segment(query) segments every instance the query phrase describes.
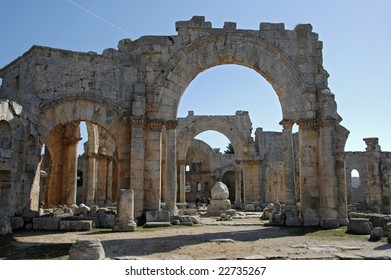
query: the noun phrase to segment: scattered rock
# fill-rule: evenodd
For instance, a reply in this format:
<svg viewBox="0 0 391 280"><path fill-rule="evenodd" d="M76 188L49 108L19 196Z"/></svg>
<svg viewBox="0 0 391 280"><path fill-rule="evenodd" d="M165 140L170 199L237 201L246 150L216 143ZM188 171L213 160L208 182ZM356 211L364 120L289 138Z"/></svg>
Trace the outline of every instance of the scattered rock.
<svg viewBox="0 0 391 280"><path fill-rule="evenodd" d="M92 239L90 240L79 240L75 242L72 246L69 251L69 259L72 260L101 260L105 259L105 252L102 245L100 241L96 239Z"/></svg>
<svg viewBox="0 0 391 280"><path fill-rule="evenodd" d="M370 234L370 239L368 240L372 241L376 241L380 240L383 236L383 228L381 227L376 227L374 228L373 228Z"/></svg>

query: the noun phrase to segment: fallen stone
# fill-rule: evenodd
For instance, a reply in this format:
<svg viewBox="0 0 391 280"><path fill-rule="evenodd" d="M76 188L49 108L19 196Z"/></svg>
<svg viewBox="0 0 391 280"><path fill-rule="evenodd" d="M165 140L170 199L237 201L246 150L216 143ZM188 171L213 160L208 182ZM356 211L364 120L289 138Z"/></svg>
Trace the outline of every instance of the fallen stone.
<svg viewBox="0 0 391 280"><path fill-rule="evenodd" d="M69 259L72 260L101 260L105 259L105 252L102 245L100 241L96 239L91 239L93 240L79 240L75 242L72 246L69 251Z"/></svg>
<svg viewBox="0 0 391 280"><path fill-rule="evenodd" d="M348 225L347 232L353 234L361 234L363 235L370 234L372 229L372 225L369 220L368 218L351 218Z"/></svg>
<svg viewBox="0 0 391 280"><path fill-rule="evenodd" d="M33 229L36 230L44 230L55 231L59 229L59 223L61 219L62 218L56 217L37 217L39 218L34 218L32 223L33 225Z"/></svg>
<svg viewBox="0 0 391 280"><path fill-rule="evenodd" d="M372 241L376 241L380 240L383 236L383 228L381 227L376 227L374 228L373 228L370 234L370 239L368 240Z"/></svg>
<svg viewBox="0 0 391 280"><path fill-rule="evenodd" d="M59 229L63 231L87 231L92 229L92 221L90 220L61 220L59 224Z"/></svg>
<svg viewBox="0 0 391 280"><path fill-rule="evenodd" d="M19 216L16 216L11 218L11 222L12 230L22 229L24 226L24 220L23 218Z"/></svg>

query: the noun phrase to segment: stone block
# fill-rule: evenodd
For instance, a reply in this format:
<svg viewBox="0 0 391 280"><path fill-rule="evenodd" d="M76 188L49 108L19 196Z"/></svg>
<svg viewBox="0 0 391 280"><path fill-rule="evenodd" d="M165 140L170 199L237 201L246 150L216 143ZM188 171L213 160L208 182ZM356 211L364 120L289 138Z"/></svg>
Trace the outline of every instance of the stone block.
<svg viewBox="0 0 391 280"><path fill-rule="evenodd" d="M149 222L170 222L170 215L169 211L147 211L146 214L146 221Z"/></svg>
<svg viewBox="0 0 391 280"><path fill-rule="evenodd" d="M115 221L115 215L112 214L98 213L98 217L99 225L100 228L110 228L114 227Z"/></svg>
<svg viewBox="0 0 391 280"><path fill-rule="evenodd" d="M255 204L246 204L245 207L245 211L256 211L256 209L254 205Z"/></svg>
<svg viewBox="0 0 391 280"><path fill-rule="evenodd" d="M39 216L39 212L37 211L32 210L27 208L25 208L24 210L23 208L22 214L23 220L24 218L25 223L31 223L34 217L35 218Z"/></svg>
<svg viewBox="0 0 391 280"><path fill-rule="evenodd" d="M55 231L59 229L59 223L61 219L62 218L56 217L39 217L37 218L33 218L32 225L33 223L33 229L36 230L44 230Z"/></svg>
<svg viewBox="0 0 391 280"><path fill-rule="evenodd" d="M191 217L192 216L188 216L186 215L184 216L180 216L179 218L181 226L182 225L192 226L193 225L193 221Z"/></svg>
<svg viewBox="0 0 391 280"><path fill-rule="evenodd" d="M24 226L24 219L22 217L18 216L11 218L11 222L12 230L22 229Z"/></svg>
<svg viewBox="0 0 391 280"><path fill-rule="evenodd" d="M105 258L105 252L102 245L100 241L96 239L91 239L93 240L79 240L75 242L72 246L69 251L69 260L104 260Z"/></svg>
<svg viewBox="0 0 391 280"><path fill-rule="evenodd" d="M61 220L59 224L59 229L63 231L87 231L92 229L92 221L90 220Z"/></svg>
<svg viewBox="0 0 391 280"><path fill-rule="evenodd" d="M231 204L229 200L227 199L222 200L218 200L212 199L211 201L210 199L210 204L208 206L207 211L216 210L227 210L231 208Z"/></svg>
<svg viewBox="0 0 391 280"><path fill-rule="evenodd" d="M162 227L171 226L170 218L170 214L169 211L147 211L146 214L146 225L145 223L144 227Z"/></svg>
<svg viewBox="0 0 391 280"><path fill-rule="evenodd" d="M79 212L80 214L87 215L90 211L90 207L86 206L85 204L81 203L79 206Z"/></svg>
<svg viewBox="0 0 391 280"><path fill-rule="evenodd" d="M355 234L361 234L363 235L370 234L373 227L371 222L370 222L368 218L353 218L349 220L349 224L347 230L348 233Z"/></svg>

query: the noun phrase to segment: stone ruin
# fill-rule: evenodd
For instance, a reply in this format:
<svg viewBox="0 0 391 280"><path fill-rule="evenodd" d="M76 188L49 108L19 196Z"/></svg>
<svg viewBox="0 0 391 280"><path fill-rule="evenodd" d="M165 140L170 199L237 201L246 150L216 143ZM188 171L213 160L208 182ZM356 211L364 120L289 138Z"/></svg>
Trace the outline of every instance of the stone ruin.
<svg viewBox="0 0 391 280"><path fill-rule="evenodd" d="M285 224L335 228L348 223L348 204L353 201L366 204L368 211L390 213L390 155L381 151L376 138L366 138L367 152L344 152L349 131L339 124L342 119L338 113L334 95L328 87L328 74L322 64L322 43L310 24L299 24L292 30L285 29L284 24L261 23L258 30L236 29L236 23L226 22L222 28L216 28L202 16L195 16L191 20L175 22L176 34L164 36L143 36L136 40L122 39L116 48L109 48L100 53L71 51L36 45L0 70L1 85L0 90L0 209L4 231L8 232L10 220L26 210L37 213L40 207L52 209L62 205L95 205L112 207L119 201L121 189L132 189L134 196L134 219L138 219L146 212L168 211L170 219L178 214L178 208L194 201L194 190L209 199L211 187L218 181L225 182L231 194L230 198L234 208L261 210L269 201L283 204ZM255 140L251 135L252 127L248 112L239 111L233 116L196 116L191 111L186 118L177 118L179 102L186 88L198 74L209 68L226 64L235 64L249 67L264 77L272 86L278 96L282 108L281 132L264 132L260 127L255 130ZM231 141L235 154L226 156L193 139L196 134L208 130L222 132ZM80 140L80 122L85 122L88 133L85 153L78 159L77 144ZM352 190L348 173L353 167L361 173L359 189ZM298 133L292 133L293 125L298 125ZM193 175L198 172L203 175L197 180ZM46 153L40 154L44 145Z"/></svg>
<svg viewBox="0 0 391 280"><path fill-rule="evenodd" d="M216 183L211 190L211 199L209 204L207 208L207 212L208 216L221 216L222 214L226 215L233 216L237 213L234 209L231 209L231 203L229 199L228 200L229 194L229 192L227 187L224 183L220 182L216 182Z"/></svg>

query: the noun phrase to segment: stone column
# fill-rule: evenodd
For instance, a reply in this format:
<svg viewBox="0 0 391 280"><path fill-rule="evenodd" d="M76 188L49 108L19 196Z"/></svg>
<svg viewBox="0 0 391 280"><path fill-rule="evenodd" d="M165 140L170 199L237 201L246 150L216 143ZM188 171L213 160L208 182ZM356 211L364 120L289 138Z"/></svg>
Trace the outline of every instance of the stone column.
<svg viewBox="0 0 391 280"><path fill-rule="evenodd" d="M235 164L235 205L240 205L242 201L241 192L242 194L242 188L241 184L242 178L242 174L241 161L236 161Z"/></svg>
<svg viewBox="0 0 391 280"><path fill-rule="evenodd" d="M179 161L180 171L180 177L179 179L180 183L179 196L180 194L179 202L182 203L186 203L186 192L185 188L186 182L186 165L185 161Z"/></svg>
<svg viewBox="0 0 391 280"><path fill-rule="evenodd" d="M115 223L113 231L135 231L136 225L134 221L134 191L131 189L121 189L119 192L119 196L117 200L117 214Z"/></svg>
<svg viewBox="0 0 391 280"><path fill-rule="evenodd" d="M297 226L302 225L299 216L299 212L296 203L296 197L295 174L295 166L293 149L293 145L292 128L294 121L290 120L284 120L279 123L283 126L282 136L283 138L283 147L282 151L283 159L284 181L286 197L285 214L286 219L285 224L289 226Z"/></svg>
<svg viewBox="0 0 391 280"><path fill-rule="evenodd" d="M145 174L144 178L145 186L145 197L144 206L145 210L150 211L160 211L161 201L161 160L162 132L163 120L148 120L145 124Z"/></svg>
<svg viewBox="0 0 391 280"><path fill-rule="evenodd" d="M165 160L167 166L166 171L166 178L167 184L166 188L165 200L167 209L170 213L170 215L178 215L178 210L176 205L177 197L177 172L176 167L177 169L176 162L176 128L179 122L175 120L165 121L166 131L166 146L167 144L166 162Z"/></svg>
<svg viewBox="0 0 391 280"><path fill-rule="evenodd" d="M335 156L336 150L336 120L332 118L324 119L320 124L319 159L319 167L320 191L319 195L320 199L320 205L319 212L321 220L320 221L320 225L325 228L339 228L338 211L337 188L336 165L336 160Z"/></svg>
<svg viewBox="0 0 391 280"><path fill-rule="evenodd" d="M346 187L346 178L345 173L346 175L345 162L345 154L344 152L340 152L336 154L336 168L337 184L338 207L338 216L339 224L340 226L344 226L348 225L347 205L348 203Z"/></svg>
<svg viewBox="0 0 391 280"><path fill-rule="evenodd" d="M367 146L366 148L367 168L368 179L367 182L367 201L368 205L372 212L381 213L382 200L381 185L380 169L379 165L380 161L380 154L381 150L378 144L378 138L366 138L362 140L364 140Z"/></svg>
<svg viewBox="0 0 391 280"><path fill-rule="evenodd" d="M300 198L302 221L304 226L318 226L320 221L319 216L319 170L318 163L319 165L318 136L318 124L316 120L308 119L309 120L303 119L298 121L299 129L299 146L300 180Z"/></svg>
<svg viewBox="0 0 391 280"><path fill-rule="evenodd" d="M95 203L96 189L97 184L96 179L96 174L97 174L96 170L97 166L96 161L96 154L92 153L88 155L88 182L87 187L88 185L87 193L86 202L89 206Z"/></svg>
<svg viewBox="0 0 391 280"><path fill-rule="evenodd" d="M131 136L131 146L130 169L130 186L134 191L134 196L135 200L134 209L136 216L140 216L142 214L144 207L144 199L145 195L144 188L144 164L145 148L144 129L145 121L143 116L141 117L135 117L132 119Z"/></svg>
<svg viewBox="0 0 391 280"><path fill-rule="evenodd" d="M75 204L76 202L77 190L77 144L80 138L74 137L69 138L64 138L64 144L65 150L64 148L63 165L63 177L62 175L64 186L63 195L61 199L61 203L68 205Z"/></svg>
<svg viewBox="0 0 391 280"><path fill-rule="evenodd" d="M106 204L108 205L112 204L113 200L112 196L113 180L113 161L112 157L108 157L107 160L107 170L106 175L107 173L106 182Z"/></svg>

